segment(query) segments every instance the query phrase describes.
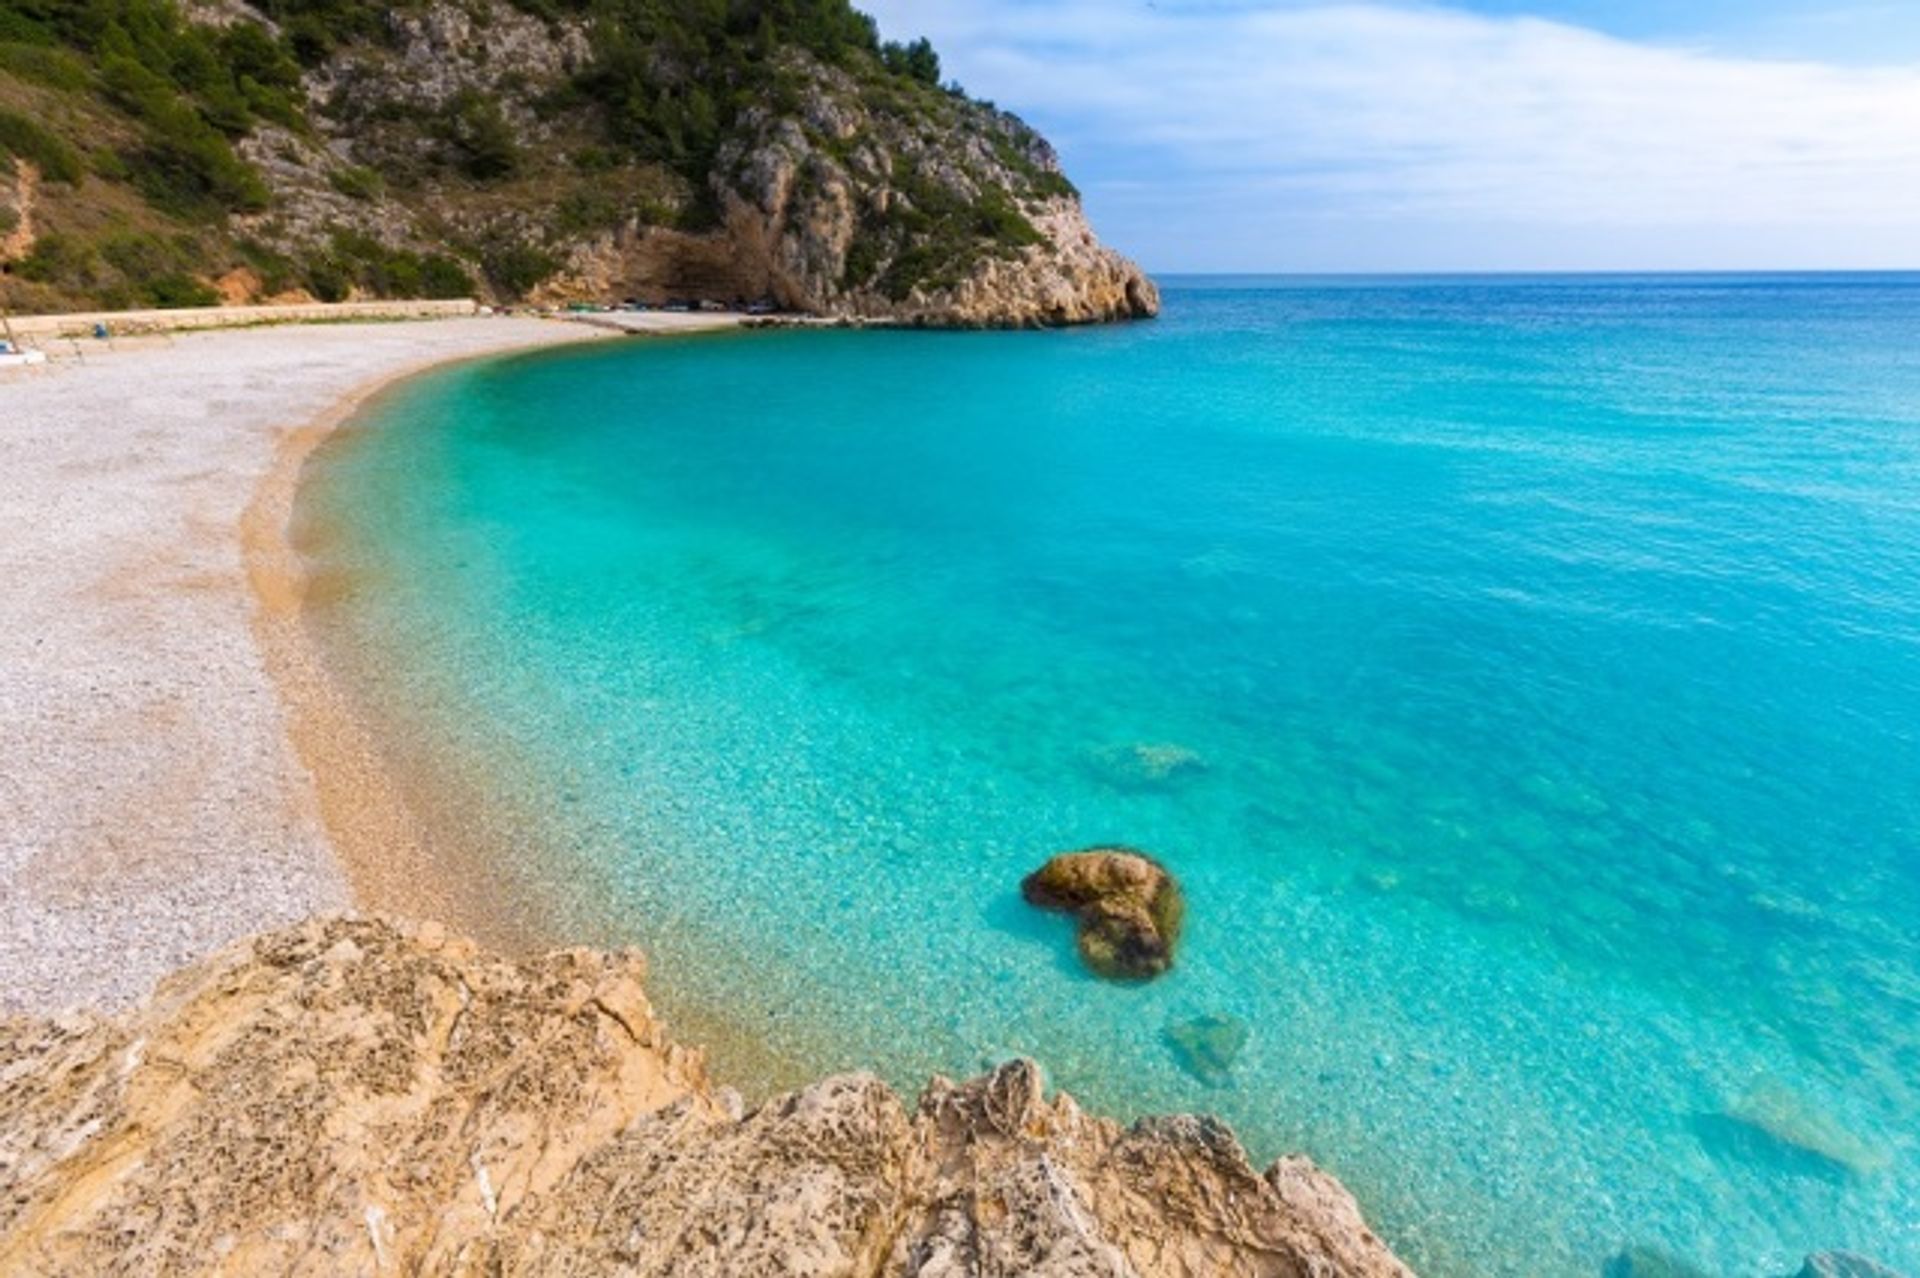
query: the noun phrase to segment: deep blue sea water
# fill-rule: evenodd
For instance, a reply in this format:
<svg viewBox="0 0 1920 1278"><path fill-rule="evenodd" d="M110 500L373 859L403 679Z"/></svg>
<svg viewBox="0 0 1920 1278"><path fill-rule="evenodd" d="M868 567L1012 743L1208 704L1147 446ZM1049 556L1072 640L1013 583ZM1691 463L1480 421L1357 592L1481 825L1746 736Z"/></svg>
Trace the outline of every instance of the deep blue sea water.
<svg viewBox="0 0 1920 1278"><path fill-rule="evenodd" d="M1119 1115L1200 1108L1230 1119L1259 1160L1302 1149L1343 1176L1393 1245L1428 1275L1596 1276L1623 1247L1654 1248L1716 1275L1779 1275L1810 1249L1847 1246L1920 1269L1920 276L1172 281L1159 322L1054 333L780 332L621 343L459 366L406 383L315 461L299 515L320 567L352 585L324 625L402 751L453 739L498 761L499 798L551 817L546 834L489 848L502 882L650 950L666 1009L710 1009L806 1071L870 1065L903 1087L1026 1052L1090 1106ZM1186 882L1191 926L1175 972L1144 988L1101 984L1079 969L1069 923L1020 904L1018 879L1054 851L1114 840L1156 851ZM1250 1040L1225 1081L1183 1069L1168 1028L1214 1013L1245 1023Z"/></svg>

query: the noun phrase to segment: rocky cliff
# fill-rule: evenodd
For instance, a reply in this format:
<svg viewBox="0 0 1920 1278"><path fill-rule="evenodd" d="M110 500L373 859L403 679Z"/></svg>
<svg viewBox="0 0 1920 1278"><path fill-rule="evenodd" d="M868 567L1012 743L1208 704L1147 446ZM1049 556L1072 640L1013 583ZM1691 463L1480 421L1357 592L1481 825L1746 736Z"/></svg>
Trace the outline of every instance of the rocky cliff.
<svg viewBox="0 0 1920 1278"><path fill-rule="evenodd" d="M793 83L793 113L761 102L750 106L720 147L712 181L722 226L693 236L628 224L574 249L564 270L540 290L553 296L635 293L657 297L692 292L721 297L767 297L790 309L924 323L1037 326L1146 317L1158 313L1158 290L1136 266L1098 242L1049 144L1015 118L947 92L920 92L910 107L898 99L869 97L852 73L795 56L781 70Z"/></svg>
<svg viewBox="0 0 1920 1278"><path fill-rule="evenodd" d="M964 1085L935 1079L913 1108L871 1076L837 1077L750 1109L706 1077L699 1054L671 1043L648 1005L637 955L569 951L522 963L490 958L435 928L333 919L258 937L171 978L146 1005L122 1018L0 1021L0 1273L37 1275L316 1274L1056 1275L1271 1275L1292 1278L1403 1278L1408 1272L1367 1229L1350 1195L1305 1159L1287 1158L1258 1173L1225 1127L1204 1117L1148 1119L1129 1128L1083 1113L1068 1097L1045 1098L1035 1067L1020 1061Z"/></svg>
<svg viewBox="0 0 1920 1278"><path fill-rule="evenodd" d="M495 301L770 301L791 310L937 324L1048 325L1153 315L1159 303L1152 281L1095 237L1051 147L1022 121L940 82L938 58L925 43L889 44L844 0L492 0L192 0L75 0L0 16L0 297L22 311L85 304L167 305L300 297L480 294Z"/></svg>

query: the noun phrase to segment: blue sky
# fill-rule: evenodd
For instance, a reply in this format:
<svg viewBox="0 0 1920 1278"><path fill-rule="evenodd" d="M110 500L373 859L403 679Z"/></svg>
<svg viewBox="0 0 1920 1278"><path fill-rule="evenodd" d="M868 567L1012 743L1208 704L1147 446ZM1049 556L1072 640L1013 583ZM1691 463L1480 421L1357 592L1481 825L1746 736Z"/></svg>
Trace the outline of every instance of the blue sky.
<svg viewBox="0 0 1920 1278"><path fill-rule="evenodd" d="M888 37L932 36L952 78L1026 117L1056 142L1101 234L1155 271L1318 271L1920 268L1920 0L1690 0L1457 0L1449 4L1385 0L866 0Z"/></svg>
<svg viewBox="0 0 1920 1278"><path fill-rule="evenodd" d="M1462 10L1492 16L1531 16L1581 26L1629 39L1676 43L1752 55L1871 63L1920 54L1920 6L1909 0L1842 0L1838 3L1813 3L1808 0L1483 0L1455 5Z"/></svg>

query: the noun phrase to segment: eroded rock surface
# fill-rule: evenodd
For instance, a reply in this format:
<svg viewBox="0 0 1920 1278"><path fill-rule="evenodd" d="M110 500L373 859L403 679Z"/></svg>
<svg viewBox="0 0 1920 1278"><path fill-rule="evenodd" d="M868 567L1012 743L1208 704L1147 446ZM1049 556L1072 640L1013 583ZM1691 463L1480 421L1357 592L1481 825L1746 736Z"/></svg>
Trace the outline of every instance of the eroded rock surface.
<svg viewBox="0 0 1920 1278"><path fill-rule="evenodd" d="M1203 1117L1152 1118L1127 1129L1043 1093L1036 1067L1018 1060L968 1084L935 1079L914 1110L871 1076L835 1077L742 1114L733 1094L709 1083L699 1054L670 1043L645 998L639 956L573 950L519 963L489 957L434 927L329 919L252 939L166 981L148 1004L124 1017L0 1021L0 1274L351 1274L1058 1275L1273 1275L1277 1278L1405 1276L1338 1182L1299 1158L1257 1173L1228 1129Z"/></svg>
<svg viewBox="0 0 1920 1278"><path fill-rule="evenodd" d="M1098 974L1112 979L1145 981L1170 969L1184 918L1184 899L1176 880L1157 860L1133 848L1107 845L1058 855L1022 881L1022 898L1040 908L1074 914L1079 921L1078 947L1083 960Z"/></svg>

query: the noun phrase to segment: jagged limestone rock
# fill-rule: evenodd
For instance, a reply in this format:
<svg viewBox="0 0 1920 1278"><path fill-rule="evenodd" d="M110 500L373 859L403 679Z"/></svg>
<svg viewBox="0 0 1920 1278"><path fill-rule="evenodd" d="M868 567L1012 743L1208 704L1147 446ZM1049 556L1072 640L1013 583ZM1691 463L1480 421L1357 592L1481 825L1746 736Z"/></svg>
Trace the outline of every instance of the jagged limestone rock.
<svg viewBox="0 0 1920 1278"><path fill-rule="evenodd" d="M647 1002L639 956L572 950L516 963L488 956L436 928L334 918L251 939L167 980L147 1004L123 1016L0 1021L0 1272L42 1275L431 1274L981 1275L986 1274L1403 1278L1408 1272L1368 1229L1344 1188L1302 1158L1257 1173L1227 1128L1202 1117L1150 1119L1126 1129L1043 1093L1037 1068L1018 1060L968 1084L936 1079L913 1110L871 1076L835 1077L743 1112L735 1096L709 1082L700 1056L669 1041Z"/></svg>

